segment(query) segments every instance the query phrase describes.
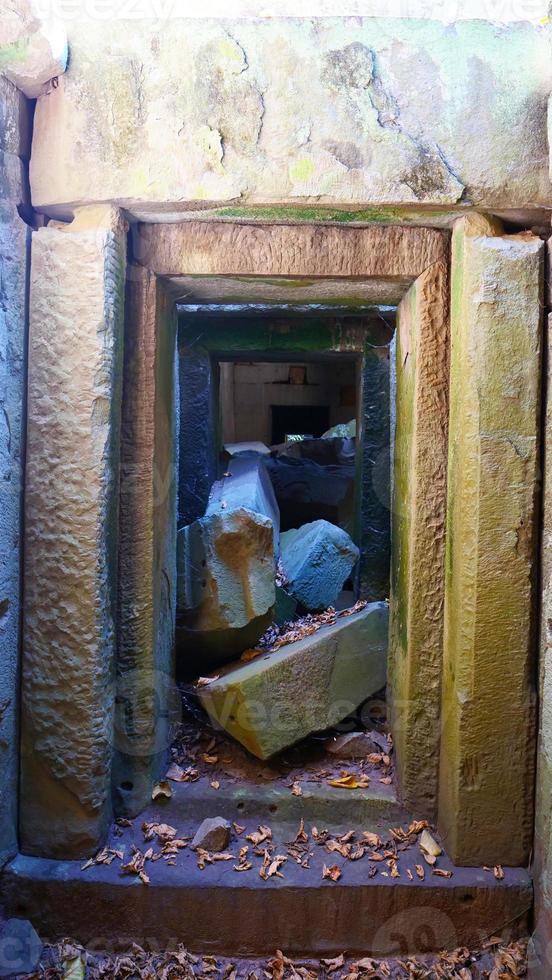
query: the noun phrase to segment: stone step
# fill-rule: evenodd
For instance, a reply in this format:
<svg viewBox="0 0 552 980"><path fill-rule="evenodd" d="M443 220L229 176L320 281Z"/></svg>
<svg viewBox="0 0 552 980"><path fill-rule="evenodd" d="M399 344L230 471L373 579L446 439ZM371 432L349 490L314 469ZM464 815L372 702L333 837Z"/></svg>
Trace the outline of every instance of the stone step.
<svg viewBox="0 0 552 980"><path fill-rule="evenodd" d="M233 956L262 956L281 948L289 955L306 954L321 956L347 953L384 956L451 949L461 946L476 947L490 935L515 938L527 931L533 892L530 877L524 869L506 869L503 882L479 868L455 868L450 880L427 874L425 879L368 877L366 859L345 863L340 881L322 880L322 863L335 863L323 848L316 848L308 871L288 859L282 869L284 878L261 879L256 868L240 874L233 869L237 861L221 861L199 870L193 852L181 851L174 868L161 861L147 864L150 885L144 885L136 877L119 873L118 861L81 871L81 862L63 862L19 855L4 869L1 898L7 914L30 919L42 938L53 941L69 936L82 944L108 950L121 949L134 941L147 948L173 948L180 942L192 951ZM230 849L237 859L238 848L235 841Z"/></svg>

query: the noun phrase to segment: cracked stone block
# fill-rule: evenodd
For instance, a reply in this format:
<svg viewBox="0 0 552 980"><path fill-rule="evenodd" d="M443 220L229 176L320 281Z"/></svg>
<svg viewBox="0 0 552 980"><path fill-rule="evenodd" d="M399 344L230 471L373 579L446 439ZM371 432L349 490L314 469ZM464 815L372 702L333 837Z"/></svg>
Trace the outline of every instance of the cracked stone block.
<svg viewBox="0 0 552 980"><path fill-rule="evenodd" d="M39 11L39 5L32 0L7 0L7 9L3 9L0 27L1 71L28 99L35 99L45 91L46 84L63 73L66 69L68 54L67 35L62 18L50 14L43 17Z"/></svg>
<svg viewBox="0 0 552 980"><path fill-rule="evenodd" d="M324 609L334 605L342 588L359 557L359 550L345 531L325 520L319 520L282 533L280 541L282 566L286 577L286 589L306 608L314 611Z"/></svg>
<svg viewBox="0 0 552 980"><path fill-rule="evenodd" d="M258 758L267 759L313 732L327 729L349 715L365 700L385 685L389 607L383 601L367 605L360 613L343 618L311 635L247 662L233 665L199 692L200 700L216 727L223 728Z"/></svg>
<svg viewBox="0 0 552 980"><path fill-rule="evenodd" d="M279 520L278 509L262 457L255 455L234 457L229 461L227 475L213 485L205 516L179 531L177 538L177 565L178 569L177 602L179 645L185 660L201 664L201 669L229 659L257 641L271 621L275 598L275 573Z"/></svg>
<svg viewBox="0 0 552 980"><path fill-rule="evenodd" d="M154 18L139 20L131 33L123 19L71 24L71 61L57 88L38 101L35 119L32 176L34 206L48 211L64 202L121 201L137 215L179 213L191 202L226 202L238 214L251 203L267 205L268 217L277 220L283 206L319 203L348 208L395 205L456 207L463 197L474 206L509 208L528 202L550 203L544 96L552 89L548 33L541 25L521 23L497 26L482 20L448 24L405 18L271 18L230 22L176 18L166 21L163 32Z"/></svg>

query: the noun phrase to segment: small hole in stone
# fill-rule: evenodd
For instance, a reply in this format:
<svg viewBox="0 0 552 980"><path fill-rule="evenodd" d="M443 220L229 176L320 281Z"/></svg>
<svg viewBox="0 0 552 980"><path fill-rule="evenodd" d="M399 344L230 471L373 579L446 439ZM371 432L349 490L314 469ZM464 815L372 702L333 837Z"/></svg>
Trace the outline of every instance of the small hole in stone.
<svg viewBox="0 0 552 980"><path fill-rule="evenodd" d="M245 806L246 805L242 802L238 802L237 804L237 808L240 812L244 810Z"/></svg>
<svg viewBox="0 0 552 980"><path fill-rule="evenodd" d="M205 579L202 579L201 584L203 588L205 588L207 584Z"/></svg>
<svg viewBox="0 0 552 980"><path fill-rule="evenodd" d="M132 790L133 788L133 783L130 781L122 781L120 785L120 789L127 792Z"/></svg>
<svg viewBox="0 0 552 980"><path fill-rule="evenodd" d="M235 716L231 715L230 716L230 720L234 722L236 720Z"/></svg>
<svg viewBox="0 0 552 980"><path fill-rule="evenodd" d="M473 894L468 893L461 896L460 895L460 900L461 902L466 904L470 903L474 901L475 897Z"/></svg>
<svg viewBox="0 0 552 980"><path fill-rule="evenodd" d="M272 813L276 813L278 809L278 805L274 803L273 803L269 805L269 812Z"/></svg>
<svg viewBox="0 0 552 980"><path fill-rule="evenodd" d="M204 559L202 559L201 563L202 567L205 567L206 565L206 560Z"/></svg>

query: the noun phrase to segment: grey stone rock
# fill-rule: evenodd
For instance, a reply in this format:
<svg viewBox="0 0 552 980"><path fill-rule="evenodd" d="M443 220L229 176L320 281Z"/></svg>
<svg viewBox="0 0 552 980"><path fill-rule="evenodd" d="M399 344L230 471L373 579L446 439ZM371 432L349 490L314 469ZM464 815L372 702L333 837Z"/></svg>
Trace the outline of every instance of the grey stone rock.
<svg viewBox="0 0 552 980"><path fill-rule="evenodd" d="M328 739L325 746L326 750L331 754L341 759L349 759L362 758L372 753L389 752L389 745L385 737L376 732L360 732L347 733L334 738Z"/></svg>
<svg viewBox="0 0 552 980"><path fill-rule="evenodd" d="M213 818L206 818L199 826L193 839L191 846L192 850L200 848L213 852L221 852L225 850L230 840L231 830L231 824L225 819L221 817L215 817Z"/></svg>
<svg viewBox="0 0 552 980"><path fill-rule="evenodd" d="M179 531L177 553L177 603L178 651L182 660L203 670L229 659L257 641L271 621L275 597L275 567L279 517L278 509L261 456L254 454L234 457L229 462L228 475L213 485L205 516Z"/></svg>
<svg viewBox="0 0 552 980"><path fill-rule="evenodd" d="M295 617L298 603L296 599L288 593L286 589L277 585L276 588L276 600L274 610L274 622L280 626L287 622L291 621Z"/></svg>
<svg viewBox="0 0 552 980"><path fill-rule="evenodd" d="M253 754L262 759L270 757L315 731L322 731L338 723L385 684L388 629L388 607L385 602L368 604L363 610L309 636L245 663L233 665L199 692L200 699L215 725L224 728Z"/></svg>
<svg viewBox="0 0 552 980"><path fill-rule="evenodd" d="M324 520L319 520L297 529L286 531L281 536L281 559L287 582L287 590L303 605L310 610L324 609L334 604L344 583L349 576L359 556L359 550L344 530Z"/></svg>
<svg viewBox="0 0 552 980"><path fill-rule="evenodd" d="M3 923L0 929L0 978L12 978L34 972L38 965L42 950L42 943L37 933L32 925L28 920L16 918L10 918Z"/></svg>

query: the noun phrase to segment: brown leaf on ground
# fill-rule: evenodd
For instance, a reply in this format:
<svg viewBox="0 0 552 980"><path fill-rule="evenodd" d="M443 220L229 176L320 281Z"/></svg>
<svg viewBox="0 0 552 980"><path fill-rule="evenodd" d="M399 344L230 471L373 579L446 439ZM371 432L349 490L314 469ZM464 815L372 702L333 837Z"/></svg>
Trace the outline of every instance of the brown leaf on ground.
<svg viewBox="0 0 552 980"><path fill-rule="evenodd" d="M378 834L368 831L364 831L362 835L364 841L371 847L380 847L382 842L381 838Z"/></svg>
<svg viewBox="0 0 552 980"><path fill-rule="evenodd" d="M234 821L232 825L236 834L239 836L245 831L246 827L235 822Z"/></svg>
<svg viewBox="0 0 552 980"><path fill-rule="evenodd" d="M267 849L265 852L263 863L259 873L261 878L266 880L274 876L284 878L283 874L279 870L282 865L287 861L287 856L281 855L271 856Z"/></svg>
<svg viewBox="0 0 552 980"><path fill-rule="evenodd" d="M345 959L344 952L338 956L332 959L321 959L321 962L324 966L327 972L331 973L340 968L344 965Z"/></svg>
<svg viewBox="0 0 552 980"><path fill-rule="evenodd" d="M268 840L272 840L272 831L270 827L264 825L260 825L257 830L246 836L246 839L252 842L256 846Z"/></svg>
<svg viewBox="0 0 552 980"><path fill-rule="evenodd" d="M493 870L495 879L501 881L499 880L504 880L505 874L503 869L501 865L496 865Z"/></svg>
<svg viewBox="0 0 552 980"><path fill-rule="evenodd" d="M137 848L133 844L132 849L132 858L124 864L121 864L120 869L122 873L135 875L140 878L143 884L149 884L150 880L149 877L144 870L144 864L147 859L147 851L145 855Z"/></svg>
<svg viewBox="0 0 552 980"><path fill-rule="evenodd" d="M292 784L291 791L292 795L297 796L301 796L302 794L302 789L300 783L296 781Z"/></svg>
<svg viewBox="0 0 552 980"><path fill-rule="evenodd" d="M234 870L238 872L242 872L250 870L254 866L247 859L249 848L248 846L243 846L239 852L239 863L236 865L234 865Z"/></svg>
<svg viewBox="0 0 552 980"><path fill-rule="evenodd" d="M323 866L322 877L333 881L337 881L341 878L342 874L341 869L337 865L329 866L325 864Z"/></svg>
<svg viewBox="0 0 552 980"><path fill-rule="evenodd" d="M156 836L163 844L171 840L176 837L177 830L169 824L152 822L153 823L144 822L142 825L142 830L146 841L153 840Z"/></svg>
<svg viewBox="0 0 552 980"><path fill-rule="evenodd" d="M172 790L168 779L163 779L153 786L151 797L154 801L160 798L166 798L170 799L172 796Z"/></svg>
<svg viewBox="0 0 552 980"><path fill-rule="evenodd" d="M185 769L176 763L172 763L166 773L166 779L176 782L193 782L199 779L200 775L198 770L191 766Z"/></svg>
<svg viewBox="0 0 552 980"><path fill-rule="evenodd" d="M215 765L218 761L218 756L214 755L210 755L207 751L201 754L201 758L203 762L209 765Z"/></svg>
<svg viewBox="0 0 552 980"><path fill-rule="evenodd" d="M451 878L453 875L453 871L439 868L432 868L432 875L445 878Z"/></svg>
<svg viewBox="0 0 552 980"><path fill-rule="evenodd" d="M333 787L337 788L352 789L350 790L365 788L369 787L369 778L364 774L357 775L353 773L343 772L339 778L331 779L328 780L328 784Z"/></svg>
<svg viewBox="0 0 552 980"><path fill-rule="evenodd" d="M212 864L219 861L226 861L235 859L235 855L225 852L210 852L202 848L197 848L196 851L198 869L203 870L207 864Z"/></svg>
<svg viewBox="0 0 552 980"><path fill-rule="evenodd" d="M213 780L210 782L210 786L215 790L218 790L220 787L220 782L217 780Z"/></svg>
<svg viewBox="0 0 552 980"><path fill-rule="evenodd" d="M214 676L203 677L199 677L195 683L196 689L200 689L207 686L214 681L218 680L220 675L212 675Z"/></svg>
<svg viewBox="0 0 552 980"><path fill-rule="evenodd" d="M102 848L95 856L87 860L81 868L82 871L86 870L91 867L97 865L110 865L116 857L120 860L122 860L124 856L124 852L120 850L109 848Z"/></svg>
<svg viewBox="0 0 552 980"><path fill-rule="evenodd" d="M416 873L418 877L422 880L426 879L425 878L425 870L422 865L418 864L415 867Z"/></svg>

